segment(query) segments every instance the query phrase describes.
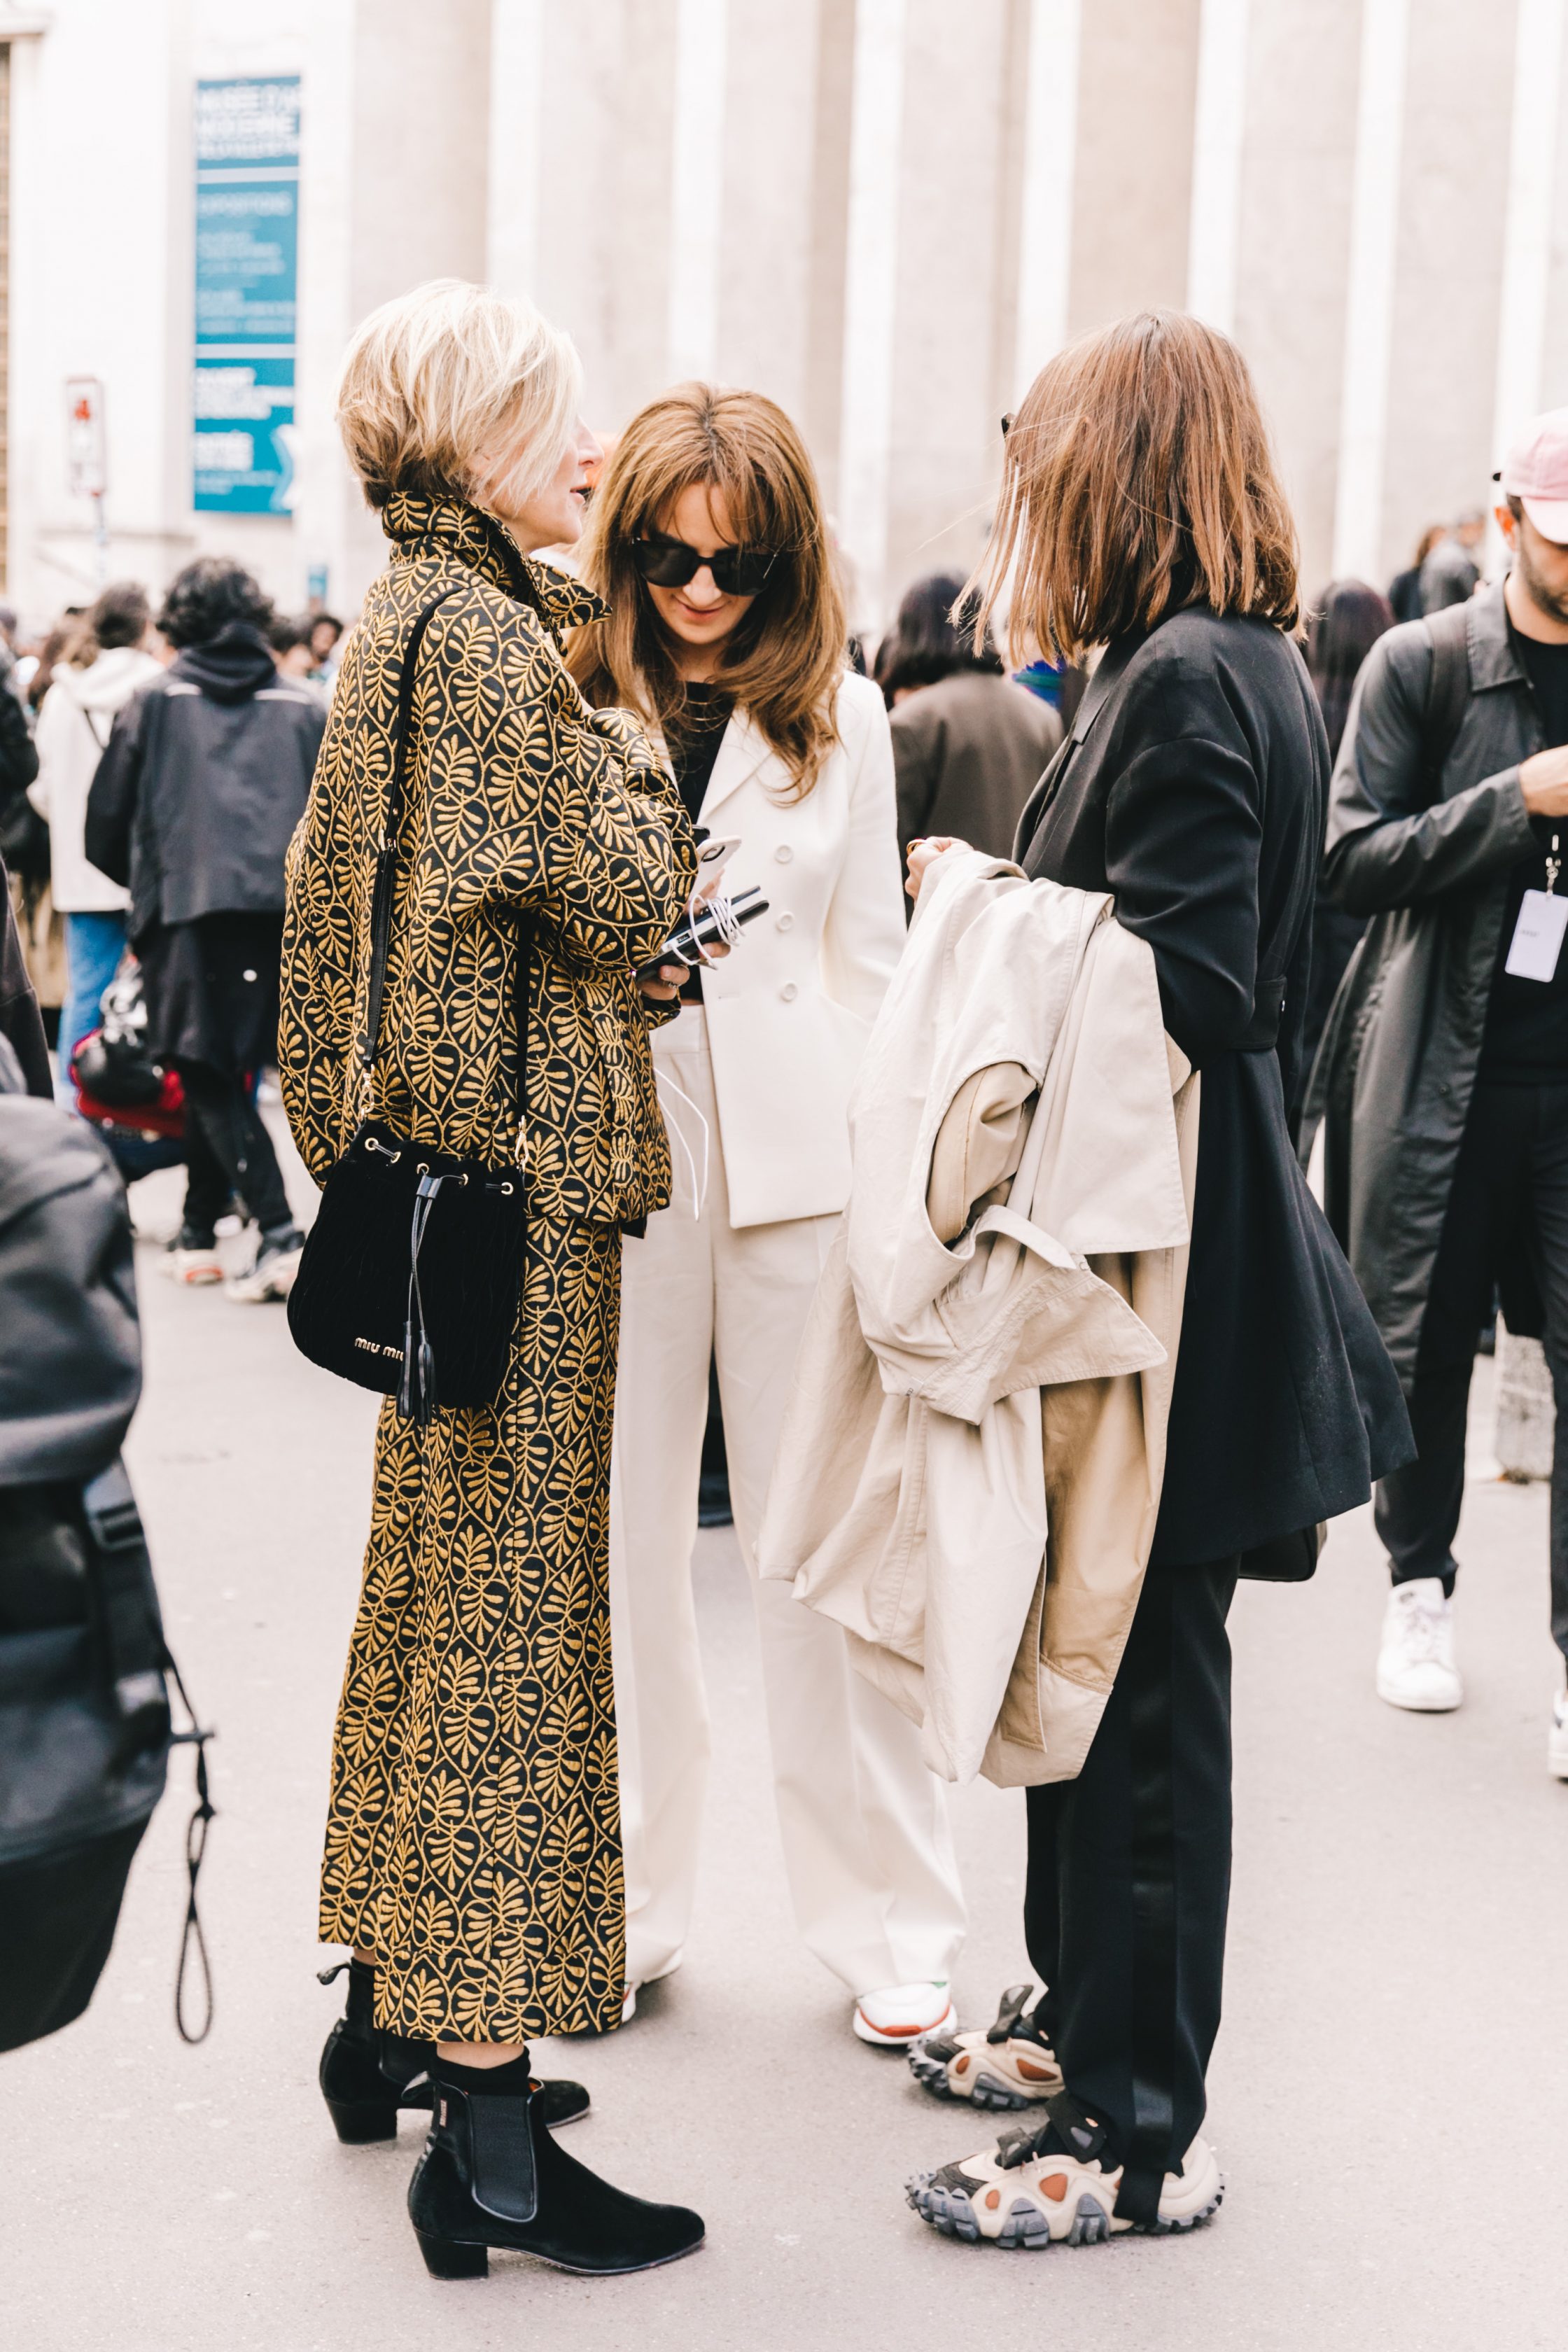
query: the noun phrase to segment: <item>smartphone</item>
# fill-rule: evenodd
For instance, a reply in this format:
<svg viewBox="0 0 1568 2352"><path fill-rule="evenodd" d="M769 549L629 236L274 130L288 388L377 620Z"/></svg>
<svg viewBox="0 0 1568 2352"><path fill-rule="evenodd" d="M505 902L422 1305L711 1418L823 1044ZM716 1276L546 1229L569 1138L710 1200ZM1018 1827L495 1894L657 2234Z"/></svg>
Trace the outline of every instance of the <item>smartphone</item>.
<svg viewBox="0 0 1568 2352"><path fill-rule="evenodd" d="M683 924L666 943L658 954L637 971L638 979L656 979L662 965L679 963L690 967L701 961L700 948L722 943L719 924L710 910L700 910L695 921ZM767 911L770 904L758 887L746 890L731 902L731 912L735 922L744 925Z"/></svg>
<svg viewBox="0 0 1568 2352"><path fill-rule="evenodd" d="M710 897L741 843L740 837L708 835L700 837L698 846L698 872L693 895L701 900Z"/></svg>

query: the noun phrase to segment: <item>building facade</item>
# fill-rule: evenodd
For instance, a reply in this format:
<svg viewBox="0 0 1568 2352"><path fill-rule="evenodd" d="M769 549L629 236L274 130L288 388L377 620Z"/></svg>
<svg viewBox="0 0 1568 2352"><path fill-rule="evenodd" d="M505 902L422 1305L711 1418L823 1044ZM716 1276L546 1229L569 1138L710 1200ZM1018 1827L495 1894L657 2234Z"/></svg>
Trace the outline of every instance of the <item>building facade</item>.
<svg viewBox="0 0 1568 2352"><path fill-rule="evenodd" d="M797 415L817 458L867 627L920 571L971 562L984 539L1000 458L998 419L1063 339L1146 303L1191 308L1235 334L1256 371L1297 509L1309 589L1347 572L1385 580L1427 522L1485 501L1502 441L1535 407L1568 399L1568 182L1563 0L0 0L9 141L4 151L0 417L6 593L33 619L89 596L102 571L159 583L195 551L233 551L292 610L311 593L351 613L380 561L379 534L349 482L331 425L333 376L350 329L375 303L429 277L454 274L529 292L583 350L591 420L609 430L669 381L696 374L763 388ZM107 436L101 510L68 464L67 379L100 383ZM245 136L233 88L297 83L298 161ZM268 440L270 399L287 480L243 467ZM193 433L241 486L216 500Z"/></svg>

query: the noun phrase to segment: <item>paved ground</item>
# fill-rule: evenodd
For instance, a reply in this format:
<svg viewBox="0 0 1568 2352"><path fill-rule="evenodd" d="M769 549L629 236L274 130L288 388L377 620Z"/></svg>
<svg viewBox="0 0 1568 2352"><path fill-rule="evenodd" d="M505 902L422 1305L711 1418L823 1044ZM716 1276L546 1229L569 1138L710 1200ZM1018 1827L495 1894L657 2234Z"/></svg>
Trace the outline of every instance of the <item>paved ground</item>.
<svg viewBox="0 0 1568 2352"><path fill-rule="evenodd" d="M1545 1494L1478 1481L1468 1497L1461 1639L1470 1698L1455 1718L1410 1718L1379 1705L1369 1685L1384 1587L1364 1517L1341 1523L1312 1587L1243 1590L1235 1611L1238 1830L1226 2020L1213 2074L1211 2123L1231 2184L1216 2224L1192 2239L1027 2256L956 2247L924 2231L901 2203L904 2172L968 2152L985 2135L915 2091L903 2065L852 2041L840 1992L793 1941L773 1832L748 1597L729 1536L701 1538L698 1563L719 1750L700 1918L689 1960L624 2034L547 2052L591 2084L596 2111L569 2145L621 2183L698 2204L710 2234L696 2259L646 2277L592 2285L501 2257L486 2284L437 2286L423 2273L401 2205L418 2137L410 2121L396 2149L341 2150L318 2103L313 2068L339 1997L314 1981L313 1891L327 1745L364 1528L371 1403L292 1355L281 1315L143 1280L150 1377L132 1449L176 1652L220 1738L206 1907L217 1975L218 2020L204 2049L184 2049L170 2021L186 1784L167 1798L139 1861L115 1953L87 2019L6 2064L5 2341L34 2352L348 2352L437 2344L455 2352L771 2352L1043 2347L1518 2352L1561 2344L1568 2109L1562 1982L1568 1947L1568 1795L1542 1762L1553 1654L1545 1636ZM1017 1927L1024 1831L1020 1800L979 1785L957 1800L974 1922L959 1988L967 2018L987 2017L1001 1985L1025 1973ZM153 1223L169 1203L153 1184L140 1213Z"/></svg>

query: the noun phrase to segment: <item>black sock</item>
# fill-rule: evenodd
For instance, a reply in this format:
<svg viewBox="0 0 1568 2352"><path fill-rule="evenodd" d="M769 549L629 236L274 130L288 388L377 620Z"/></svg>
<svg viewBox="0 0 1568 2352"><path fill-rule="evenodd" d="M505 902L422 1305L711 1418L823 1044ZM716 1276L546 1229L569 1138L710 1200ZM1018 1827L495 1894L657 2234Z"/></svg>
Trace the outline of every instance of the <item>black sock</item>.
<svg viewBox="0 0 1568 2352"><path fill-rule="evenodd" d="M374 2037L374 1967L351 1957L344 2022L346 2033L350 2039L368 2042Z"/></svg>
<svg viewBox="0 0 1568 2352"><path fill-rule="evenodd" d="M435 2071L437 2078L446 2085L470 2095L521 2097L526 2095L531 2082L530 2054L526 2048L520 2056L499 2066L484 2067L456 2063L444 2054L437 2054Z"/></svg>

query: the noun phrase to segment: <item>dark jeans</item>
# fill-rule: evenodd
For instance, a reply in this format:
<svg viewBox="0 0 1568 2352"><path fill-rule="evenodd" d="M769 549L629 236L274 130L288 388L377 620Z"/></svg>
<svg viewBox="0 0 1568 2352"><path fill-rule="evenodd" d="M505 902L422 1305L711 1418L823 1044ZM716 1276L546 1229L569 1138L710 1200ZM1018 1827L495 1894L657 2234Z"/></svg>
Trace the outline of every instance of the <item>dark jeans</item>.
<svg viewBox="0 0 1568 2352"><path fill-rule="evenodd" d="M1479 1332L1490 1316L1494 1286L1507 1256L1525 1251L1545 1308L1544 1344L1558 1410L1551 1505L1551 1614L1552 1640L1568 1655L1568 1447L1563 1439L1568 1414L1568 1086L1477 1085L1468 1116L1428 1294L1409 1406L1418 1458L1377 1486L1374 1518L1396 1582L1436 1575L1451 1593L1458 1569L1452 1551L1463 1502L1467 1406Z"/></svg>
<svg viewBox="0 0 1568 2352"><path fill-rule="evenodd" d="M180 1070L186 1103L185 1139L188 1177L183 1223L187 1243L211 1244L216 1220L226 1212L231 1192L238 1195L264 1234L290 1226L292 1219L279 1167L270 1139L242 1080L221 1076L201 1065L181 1064Z"/></svg>
<svg viewBox="0 0 1568 2352"><path fill-rule="evenodd" d="M1030 1961L1047 1988L1042 2012L1071 2095L1110 2131L1115 2152L1127 2165L1118 2210L1147 2220L1164 2172L1176 2172L1205 2115L1205 2074L1219 2024L1231 1855L1230 1649L1225 1624L1239 1566L1234 1559L1207 1565L1149 1570L1118 1677L1081 1773L1074 1780L1027 1790L1028 1859L1024 1926Z"/></svg>

